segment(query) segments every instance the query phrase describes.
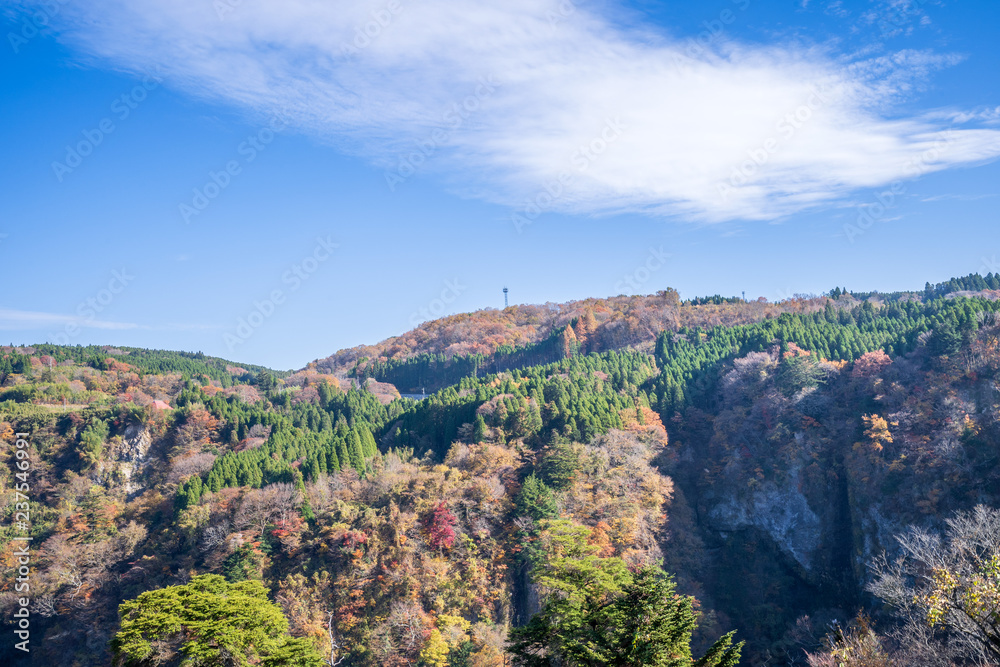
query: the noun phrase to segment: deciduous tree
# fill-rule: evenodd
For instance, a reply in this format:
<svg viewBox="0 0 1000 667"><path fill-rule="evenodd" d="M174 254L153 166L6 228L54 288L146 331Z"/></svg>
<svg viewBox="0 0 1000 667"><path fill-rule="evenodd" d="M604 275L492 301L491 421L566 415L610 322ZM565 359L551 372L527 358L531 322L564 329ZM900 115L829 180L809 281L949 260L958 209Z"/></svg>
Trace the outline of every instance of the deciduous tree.
<svg viewBox="0 0 1000 667"><path fill-rule="evenodd" d="M945 636L962 645L967 658L1000 662L1000 511L980 505L968 512L960 512L947 520L944 537L916 527L898 538L902 553L898 559L892 561L884 554L872 564L874 580L868 589L893 606L902 617L911 624L920 623L941 630Z"/></svg>

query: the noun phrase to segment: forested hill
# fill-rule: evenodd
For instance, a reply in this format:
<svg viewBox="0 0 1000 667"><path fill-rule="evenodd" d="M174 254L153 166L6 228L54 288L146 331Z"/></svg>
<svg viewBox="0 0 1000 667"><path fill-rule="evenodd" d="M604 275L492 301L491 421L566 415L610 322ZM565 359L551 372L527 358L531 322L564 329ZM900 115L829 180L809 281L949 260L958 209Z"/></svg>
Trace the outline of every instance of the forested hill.
<svg viewBox="0 0 1000 667"><path fill-rule="evenodd" d="M427 322L408 332L373 345L347 349L309 365L318 370L344 376L364 376L392 382L403 390L420 389L422 383L436 389L482 370L488 372L552 361L561 357L569 347L578 352L597 352L651 344L661 329L676 330L682 327L725 325L754 322L781 313L820 307L809 300L800 299L781 304L768 303L763 300L750 303L719 297L682 302L676 291L669 289L653 295L586 299L562 304L515 305L502 310L489 309L454 315Z"/></svg>
<svg viewBox="0 0 1000 667"><path fill-rule="evenodd" d="M907 292L853 292L837 287L824 296L797 295L774 304L762 298L747 302L740 298L715 296L682 300L674 289L665 289L653 295L585 299L561 304L515 305L502 310L489 309L454 315L423 323L415 329L373 345L350 348L311 363L308 367L343 377L371 378L392 384L405 393L435 391L470 376L553 362L568 355L628 348L651 351L653 342L661 331L688 332L757 322L787 313L811 313L826 308L832 298L835 309L849 311L867 299L877 304L905 301L928 301L957 294L974 295L1000 290L1000 278L991 273L984 277L974 274Z"/></svg>
<svg viewBox="0 0 1000 667"><path fill-rule="evenodd" d="M286 375L187 354L104 348L5 348L0 351L0 517L0 630L8 636L18 608L16 538L31 537L31 665L178 664L186 653L247 664L471 667L538 664L538 654L561 664L627 664L654 664L635 651L716 667L735 665L741 649L744 665L974 664L977 636L959 628L957 603L996 636L1000 623L974 601L1000 599L1000 547L978 547L985 560L956 574L949 559L932 578L876 578L880 553L900 554L897 538L914 525L938 535L956 515L983 535L996 535L989 512L964 516L978 505L1000 508L1000 295L964 278L948 288L896 295L833 295L778 303L674 303L662 313L744 313L735 324L677 319L631 348L601 350L600 337L628 324L627 308L594 327L586 313L553 326L535 345L560 337L554 349L511 346L506 370L480 365L422 401L405 400L388 385L344 380L319 365ZM639 648L627 630L653 616L659 629ZM0 664L14 662L9 641L0 646ZM836 661L865 651L867 663Z"/></svg>
<svg viewBox="0 0 1000 667"><path fill-rule="evenodd" d="M44 343L24 347L0 346L4 361L0 361L0 373L13 371L23 372L24 365L34 358L43 368L68 363L106 370L117 364L143 374L159 374L178 373L187 378L203 376L228 384L251 381L258 373L265 372L277 377L287 376L290 372L275 371L259 365L238 363L200 353L171 351L119 346L64 346ZM0 387L4 383L0 375Z"/></svg>

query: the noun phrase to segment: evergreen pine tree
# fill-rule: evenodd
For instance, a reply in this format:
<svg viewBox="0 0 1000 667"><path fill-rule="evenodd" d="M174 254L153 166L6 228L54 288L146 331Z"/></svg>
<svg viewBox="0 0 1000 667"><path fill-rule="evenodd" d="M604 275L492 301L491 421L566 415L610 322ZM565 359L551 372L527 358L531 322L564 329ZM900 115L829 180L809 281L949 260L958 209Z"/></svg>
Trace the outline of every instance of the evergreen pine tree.
<svg viewBox="0 0 1000 667"><path fill-rule="evenodd" d="M477 414L474 424L472 439L473 443L480 443L484 441L487 433L487 427L484 419L481 414Z"/></svg>
<svg viewBox="0 0 1000 667"><path fill-rule="evenodd" d="M553 518L558 515L558 506L552 492L541 479L533 474L525 479L516 501L516 510L519 515L528 516L537 521L544 519Z"/></svg>
<svg viewBox="0 0 1000 667"><path fill-rule="evenodd" d="M348 434L347 443L347 452L351 466L360 473L364 471L365 463L364 465L365 458L362 446L361 440L356 430L352 429Z"/></svg>

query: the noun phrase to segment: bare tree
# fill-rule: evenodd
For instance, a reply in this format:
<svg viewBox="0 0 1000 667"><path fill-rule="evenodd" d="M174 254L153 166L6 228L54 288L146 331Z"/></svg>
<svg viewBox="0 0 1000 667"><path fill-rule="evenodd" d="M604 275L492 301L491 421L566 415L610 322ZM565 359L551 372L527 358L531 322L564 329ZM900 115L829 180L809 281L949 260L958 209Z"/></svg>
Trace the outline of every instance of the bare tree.
<svg viewBox="0 0 1000 667"><path fill-rule="evenodd" d="M90 593L99 588L108 580L110 571L119 563L132 556L139 545L147 538L147 528L131 522L119 530L115 537L92 543L76 543L64 534L58 534L45 541L40 550L41 561L45 564L44 578L52 582L53 590L48 593L52 599L44 608L55 608L56 603L63 603L75 608L86 606Z"/></svg>
<svg viewBox="0 0 1000 667"><path fill-rule="evenodd" d="M228 520L224 520L220 523L211 525L205 529L201 539L201 543L200 547L203 552L209 552L221 544L223 544L231 529L231 524Z"/></svg>
<svg viewBox="0 0 1000 667"><path fill-rule="evenodd" d="M393 667L414 664L423 643L423 639L428 628L428 620L421 606L414 601L407 602L397 601L393 605L389 614L373 631L370 649L381 664Z"/></svg>
<svg viewBox="0 0 1000 667"><path fill-rule="evenodd" d="M296 510L298 499L298 492L293 485L285 483L270 485L260 489L251 489L246 493L234 519L236 526L241 529L252 525L262 536L269 524L279 521L285 521Z"/></svg>
<svg viewBox="0 0 1000 667"><path fill-rule="evenodd" d="M215 455L208 453L198 453L176 459L172 461L169 474L167 478L167 483L178 483L183 479L191 475L200 474L210 469L216 458Z"/></svg>
<svg viewBox="0 0 1000 667"><path fill-rule="evenodd" d="M348 655L346 652L342 655L338 657L341 651L341 647L339 639L334 631L333 626L334 612L328 612L327 631L331 647L329 656L327 661L330 667L336 667L344 661Z"/></svg>
<svg viewBox="0 0 1000 667"><path fill-rule="evenodd" d="M929 651L928 659L909 664L944 664L954 656L980 663L1000 662L1000 511L980 505L968 512L960 512L947 520L944 537L919 528L912 528L898 539L902 553L895 561L883 554L870 565L874 578L868 590L892 605L904 621L904 627L897 639L902 647L922 645Z"/></svg>

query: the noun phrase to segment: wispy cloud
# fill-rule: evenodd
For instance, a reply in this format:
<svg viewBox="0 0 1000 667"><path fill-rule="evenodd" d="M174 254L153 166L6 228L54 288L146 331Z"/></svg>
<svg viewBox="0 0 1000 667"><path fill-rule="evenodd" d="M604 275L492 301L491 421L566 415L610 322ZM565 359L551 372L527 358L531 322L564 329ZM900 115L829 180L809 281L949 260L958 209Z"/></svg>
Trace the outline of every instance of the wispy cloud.
<svg viewBox="0 0 1000 667"><path fill-rule="evenodd" d="M977 195L961 194L942 194L944 195L939 195L924 197L919 200L922 202L952 201L975 201L983 199L996 197L996 194L981 194Z"/></svg>
<svg viewBox="0 0 1000 667"><path fill-rule="evenodd" d="M693 55L689 44L662 34L613 27L612 17L565 0L513 0L503 3L457 2L453 0L360 0L352 3L177 0L111 0L67 5L54 20L63 37L78 48L118 67L141 72L157 67L168 84L264 116L280 113L297 129L392 170L437 129L448 130L422 168L461 193L517 207L572 166L573 155L593 143L610 118L625 128L614 144L573 177L552 208L585 213L634 211L712 221L773 218L839 199L856 189L877 187L912 175L907 167L919 159L924 173L991 160L1000 155L1000 134L975 114L955 109L902 117L892 115L896 103L911 97L928 75L957 61L954 56L908 51L853 62L819 47L746 45L720 37ZM476 98L476 111L457 127L449 126L447 112L475 92L485 76L500 83L493 94ZM953 129L948 149L929 160L923 157L943 129Z"/></svg>
<svg viewBox="0 0 1000 667"><path fill-rule="evenodd" d="M108 330L120 330L146 328L138 324L100 320L96 319L62 314L8 309L0 309L0 330L26 330L62 327L69 325L74 325L81 328L88 328Z"/></svg>
<svg viewBox="0 0 1000 667"><path fill-rule="evenodd" d="M912 34L917 27L931 25L932 21L924 6L929 0L876 0L870 9L861 13L861 21L874 26L880 31L883 38L888 38L903 34L908 35ZM941 2L931 2L931 4L940 6Z"/></svg>
<svg viewBox="0 0 1000 667"><path fill-rule="evenodd" d="M14 331L56 329L72 326L83 328L106 330L188 331L214 331L222 329L222 325L210 324L188 323L143 324L102 320L96 318L44 312L0 308L0 331Z"/></svg>
<svg viewBox="0 0 1000 667"><path fill-rule="evenodd" d="M217 331L225 329L226 327L216 324L179 323L169 323L159 326L152 326L153 329L171 331Z"/></svg>

